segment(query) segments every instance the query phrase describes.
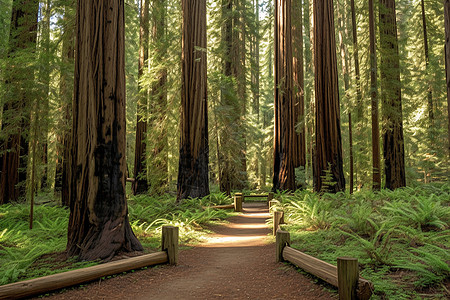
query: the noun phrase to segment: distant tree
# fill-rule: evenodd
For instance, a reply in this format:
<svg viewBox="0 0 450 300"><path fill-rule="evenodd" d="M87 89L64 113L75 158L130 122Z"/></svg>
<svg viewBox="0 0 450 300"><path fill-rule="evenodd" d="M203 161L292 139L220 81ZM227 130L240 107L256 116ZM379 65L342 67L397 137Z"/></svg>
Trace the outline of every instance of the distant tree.
<svg viewBox="0 0 450 300"><path fill-rule="evenodd" d="M7 52L7 67L5 73L5 87L6 91L2 117L0 140L0 204L16 201L25 196L27 173L28 137L30 125L30 112L31 100L33 93L34 81L33 71L33 67L36 59L35 54L39 1L14 0L13 2L10 28L9 45Z"/></svg>
<svg viewBox="0 0 450 300"><path fill-rule="evenodd" d="M375 27L375 20L373 0L368 1L369 22L370 66L370 73L371 81L370 85L371 103L371 107L372 111L371 115L372 133L372 150L373 172L373 190L380 190L381 186L381 171L379 139L379 123L378 102L377 71L376 40Z"/></svg>
<svg viewBox="0 0 450 300"><path fill-rule="evenodd" d="M341 136L338 79L334 19L333 0L328 0L322 1L314 0L314 45L315 53L314 57L315 67L316 116L316 130L314 170L314 191L323 191L336 192L345 190L345 180L343 172L342 147ZM325 182L324 180L327 174L330 174L332 182Z"/></svg>
<svg viewBox="0 0 450 300"><path fill-rule="evenodd" d="M380 43L381 63L380 67L381 87L381 97L383 113L383 150L385 165L385 172L386 188L393 190L406 185L404 154L404 147L401 90L399 53L397 35L397 24L396 19L395 0L380 0L379 14L380 24Z"/></svg>
<svg viewBox="0 0 450 300"><path fill-rule="evenodd" d="M293 63L293 79L294 117L295 134L294 143L294 169L301 166L306 167L306 150L305 127L304 90L304 74L303 51L303 29L302 6L302 1L292 1L292 41Z"/></svg>
<svg viewBox="0 0 450 300"><path fill-rule="evenodd" d="M292 31L291 15L292 11L291 0L275 0L275 26L274 30L275 34L275 53L274 57L275 71L275 95L274 112L275 116L274 131L274 160L273 183L273 190L289 190L293 191L296 189L295 182L294 159L295 144L296 139L295 126L296 119L295 112L293 70L292 39Z"/></svg>
<svg viewBox="0 0 450 300"><path fill-rule="evenodd" d="M450 0L445 0L444 3L445 26L445 60L446 72L447 94L448 119L448 154L450 158Z"/></svg>
<svg viewBox="0 0 450 300"><path fill-rule="evenodd" d="M134 181L132 185L132 190L134 195L144 193L148 190L147 178L146 155L147 115L148 93L148 89L142 85L142 80L145 68L148 61L149 29L149 0L140 0L140 24L139 55L138 75L139 79L139 94L137 104L137 113L136 136L135 152L134 173Z"/></svg>
<svg viewBox="0 0 450 300"><path fill-rule="evenodd" d="M209 194L208 168L209 162L207 99L207 89L206 28L206 0L182 0L182 12L183 16L182 37L182 79L181 102L181 124L179 164L179 168L177 186L177 197L178 201L191 197L192 198L204 197Z"/></svg>
<svg viewBox="0 0 450 300"><path fill-rule="evenodd" d="M126 182L126 163L125 80L125 33L124 1L102 0L85 1L77 0L77 18L74 92L73 107L73 121L71 145L70 196L70 213L68 231L67 251L69 256L77 256L81 260L110 259L119 252L139 251L143 249L133 232L129 223L125 186Z"/></svg>

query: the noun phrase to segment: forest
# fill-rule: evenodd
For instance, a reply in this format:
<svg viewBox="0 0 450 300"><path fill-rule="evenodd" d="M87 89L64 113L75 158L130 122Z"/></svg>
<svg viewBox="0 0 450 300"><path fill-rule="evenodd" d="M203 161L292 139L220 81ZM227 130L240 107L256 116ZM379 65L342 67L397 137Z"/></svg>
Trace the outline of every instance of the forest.
<svg viewBox="0 0 450 300"><path fill-rule="evenodd" d="M359 257L360 273L375 284L372 299L446 299L450 294L450 0L123 0L0 0L0 285L102 263L128 252L148 253L157 249L163 224L180 227L180 243L190 247L202 242L211 226L220 224L237 213L211 208L216 205L231 204L236 193L275 193L276 208L284 211L292 246L333 264L340 255Z"/></svg>

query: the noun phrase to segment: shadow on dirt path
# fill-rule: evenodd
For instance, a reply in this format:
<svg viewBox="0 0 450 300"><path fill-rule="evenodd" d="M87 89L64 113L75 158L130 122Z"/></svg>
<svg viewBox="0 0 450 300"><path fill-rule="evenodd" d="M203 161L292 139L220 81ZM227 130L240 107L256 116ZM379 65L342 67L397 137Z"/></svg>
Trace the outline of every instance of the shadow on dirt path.
<svg viewBox="0 0 450 300"><path fill-rule="evenodd" d="M178 266L162 266L127 274L104 281L98 281L82 287L49 297L51 299L212 299L337 299L337 294L325 291L323 286L315 284L312 280L297 272L293 267L275 262L275 251L274 238L269 235L270 231L266 224L266 220L270 217L266 205L259 203L245 203L244 208L244 213L228 219L229 223L211 228L214 233L209 238L207 242L189 250L180 251Z"/></svg>

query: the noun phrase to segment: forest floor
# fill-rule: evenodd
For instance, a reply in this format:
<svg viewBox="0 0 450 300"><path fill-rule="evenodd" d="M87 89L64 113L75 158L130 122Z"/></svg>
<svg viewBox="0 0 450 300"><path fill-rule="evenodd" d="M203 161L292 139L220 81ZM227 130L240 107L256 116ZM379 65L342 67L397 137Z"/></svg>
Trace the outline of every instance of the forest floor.
<svg viewBox="0 0 450 300"><path fill-rule="evenodd" d="M208 236L207 242L185 250L180 250L178 266L165 265L129 273L104 280L99 280L82 286L52 294L45 299L175 299L329 299L338 299L337 293L326 291L330 286L315 283L313 279L300 273L292 266L275 262L275 248L274 239L269 236L270 231L266 224L266 220L270 217L267 208L264 204L245 203L243 214L227 219L227 223L210 227L212 234Z"/></svg>

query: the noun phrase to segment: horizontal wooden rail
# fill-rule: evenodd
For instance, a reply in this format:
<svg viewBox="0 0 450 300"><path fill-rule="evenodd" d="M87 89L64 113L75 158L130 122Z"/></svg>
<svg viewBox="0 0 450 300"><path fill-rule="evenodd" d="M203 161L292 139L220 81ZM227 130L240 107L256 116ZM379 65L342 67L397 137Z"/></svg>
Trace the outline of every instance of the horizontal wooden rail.
<svg viewBox="0 0 450 300"><path fill-rule="evenodd" d="M28 297L71 286L95 280L105 276L108 276L159 264L169 263L176 264L178 256L178 227L168 226L163 226L162 247L163 251L158 252L120 260L101 264L85 268L23 281L0 286L0 299L16 299Z"/></svg>
<svg viewBox="0 0 450 300"><path fill-rule="evenodd" d="M263 194L259 195L244 195L244 198L267 198L268 196L268 194Z"/></svg>
<svg viewBox="0 0 450 300"><path fill-rule="evenodd" d="M47 276L15 283L0 286L0 299L14 299L32 296L51 291L91 281L102 277L116 274L153 265L167 263L168 261L168 256L166 252L161 251L156 253L130 258L89 267L85 268Z"/></svg>
<svg viewBox="0 0 450 300"><path fill-rule="evenodd" d="M335 266L304 253L289 246L290 237L288 232L279 230L277 232L277 261L283 260L290 262L295 265L313 275L336 287L339 286L338 268ZM356 286L356 298L365 300L371 297L373 289L373 284L369 281L358 276L354 278L358 278ZM354 297L349 298L341 295L345 288L342 287L342 277L341 279L341 284L340 299L355 299ZM354 259L340 258L340 261L348 262L352 263Z"/></svg>

